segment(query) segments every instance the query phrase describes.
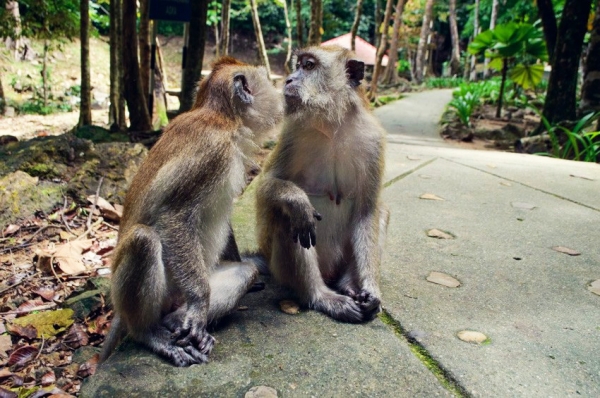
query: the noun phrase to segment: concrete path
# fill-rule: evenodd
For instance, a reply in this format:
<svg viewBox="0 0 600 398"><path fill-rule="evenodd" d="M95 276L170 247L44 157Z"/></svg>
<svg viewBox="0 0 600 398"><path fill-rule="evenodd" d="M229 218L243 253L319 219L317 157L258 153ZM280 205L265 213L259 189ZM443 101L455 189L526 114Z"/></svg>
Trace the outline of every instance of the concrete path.
<svg viewBox="0 0 600 398"><path fill-rule="evenodd" d="M243 396L251 387L263 385L276 389L280 396L321 396L431 397L435 396L530 397L600 396L600 297L587 290L589 283L600 278L600 166L526 155L458 149L437 137L438 121L451 93L447 90L412 94L375 111L389 132L384 197L392 212L385 257L381 271L385 312L377 321L364 325L339 324L313 311L288 316L278 309L278 302L291 294L268 283L266 291L246 296L242 305L248 308L233 315L213 333L219 342L208 365L176 369L132 343L127 343L85 383L81 396ZM254 248L252 188L237 205L234 221L238 241L243 248ZM426 281L432 271L448 274L462 283L455 289ZM461 330L481 331L488 339L482 344L467 343L456 338ZM435 228L451 233L455 239L442 240L428 237L426 231ZM560 245L582 253L573 257L550 249ZM418 199L427 192L445 200Z"/></svg>

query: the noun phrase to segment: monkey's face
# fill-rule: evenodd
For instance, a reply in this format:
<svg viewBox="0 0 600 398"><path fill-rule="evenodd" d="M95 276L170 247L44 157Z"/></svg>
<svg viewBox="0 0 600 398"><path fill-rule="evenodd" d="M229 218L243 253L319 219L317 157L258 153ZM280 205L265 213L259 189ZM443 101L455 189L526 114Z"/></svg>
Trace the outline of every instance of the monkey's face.
<svg viewBox="0 0 600 398"><path fill-rule="evenodd" d="M339 110L345 111L347 104L356 99L356 90L364 76L364 63L355 59L355 55L350 51L337 46L326 46L322 47L312 47L305 50L300 50L294 57L295 71L286 78L284 90L287 115L306 110L325 117L332 116L338 117Z"/></svg>

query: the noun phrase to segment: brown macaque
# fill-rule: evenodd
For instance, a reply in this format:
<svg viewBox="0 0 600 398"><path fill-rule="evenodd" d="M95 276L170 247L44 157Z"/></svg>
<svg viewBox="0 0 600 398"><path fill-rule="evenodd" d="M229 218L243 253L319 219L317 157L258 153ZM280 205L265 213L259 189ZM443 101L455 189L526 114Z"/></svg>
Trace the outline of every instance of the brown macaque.
<svg viewBox="0 0 600 398"><path fill-rule="evenodd" d="M260 253L266 258L270 272L278 282L293 289L304 305L322 312L339 321L357 323L372 320L381 309L378 272L389 215L388 211L380 202L384 161L384 131L370 111L361 82L364 76L364 63L359 61L353 52L337 46L308 47L295 54L295 71L287 77L284 89L286 108L283 130L276 148L269 159L257 189L257 217Z"/></svg>
<svg viewBox="0 0 600 398"><path fill-rule="evenodd" d="M200 83L195 104L192 110L179 116L170 123L141 166L128 191L112 268L112 301L115 316L101 356L102 361L108 357L125 334L178 366L185 366L207 362L215 340L207 331L207 325L234 310L239 300L252 288L258 273L255 263L247 259L241 261L231 234L230 219L234 199L245 187L245 169L254 150L264 134L273 128L283 118L283 101L269 79L265 68L247 65L229 57L223 57L215 63L211 74ZM228 262L219 261L220 254L229 252L228 258ZM233 243L234 250L224 250Z"/></svg>

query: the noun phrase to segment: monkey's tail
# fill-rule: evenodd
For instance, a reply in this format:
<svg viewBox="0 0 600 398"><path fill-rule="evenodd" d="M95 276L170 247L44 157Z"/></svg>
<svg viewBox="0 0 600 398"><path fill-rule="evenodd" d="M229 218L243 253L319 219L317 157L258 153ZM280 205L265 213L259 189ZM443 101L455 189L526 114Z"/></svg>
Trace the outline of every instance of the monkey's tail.
<svg viewBox="0 0 600 398"><path fill-rule="evenodd" d="M122 324L121 319L118 315L115 315L111 323L110 330L104 341L102 351L100 357L99 362L102 363L111 355L117 346L125 336L127 331L124 325Z"/></svg>
<svg viewBox="0 0 600 398"><path fill-rule="evenodd" d="M255 252L245 253L241 256L243 261L250 261L256 266L258 270L261 275L269 275L271 274L268 266L268 262L266 258L261 253Z"/></svg>

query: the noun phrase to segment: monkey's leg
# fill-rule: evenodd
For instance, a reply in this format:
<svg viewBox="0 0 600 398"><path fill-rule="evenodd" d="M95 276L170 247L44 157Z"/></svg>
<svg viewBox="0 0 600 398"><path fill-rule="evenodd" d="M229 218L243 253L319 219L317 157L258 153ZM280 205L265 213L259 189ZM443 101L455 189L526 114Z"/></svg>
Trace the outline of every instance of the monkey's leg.
<svg viewBox="0 0 600 398"><path fill-rule="evenodd" d="M318 264L317 252L314 248L305 249L291 239L288 234L284 234L276 230L273 236L273 246L270 267L273 275L279 282L294 289L302 301L310 307L321 312L339 321L355 323L365 321L360 307L352 298L339 294L328 287L323 280Z"/></svg>
<svg viewBox="0 0 600 398"><path fill-rule="evenodd" d="M171 332L160 324L162 313L169 304L166 271L162 260L163 250L159 236L153 228L143 225L135 225L122 240L115 260L118 266L113 276L113 286L112 297L113 303L133 339L145 345L153 351L178 366L186 366L196 363L206 362L207 354L194 347L181 347L174 344Z"/></svg>
<svg viewBox="0 0 600 398"><path fill-rule="evenodd" d="M208 322L211 323L230 313L236 308L239 301L253 286L258 274L257 268L250 262L241 262L239 263L224 263L220 265L211 273L209 281L210 285L210 297L208 315Z"/></svg>

